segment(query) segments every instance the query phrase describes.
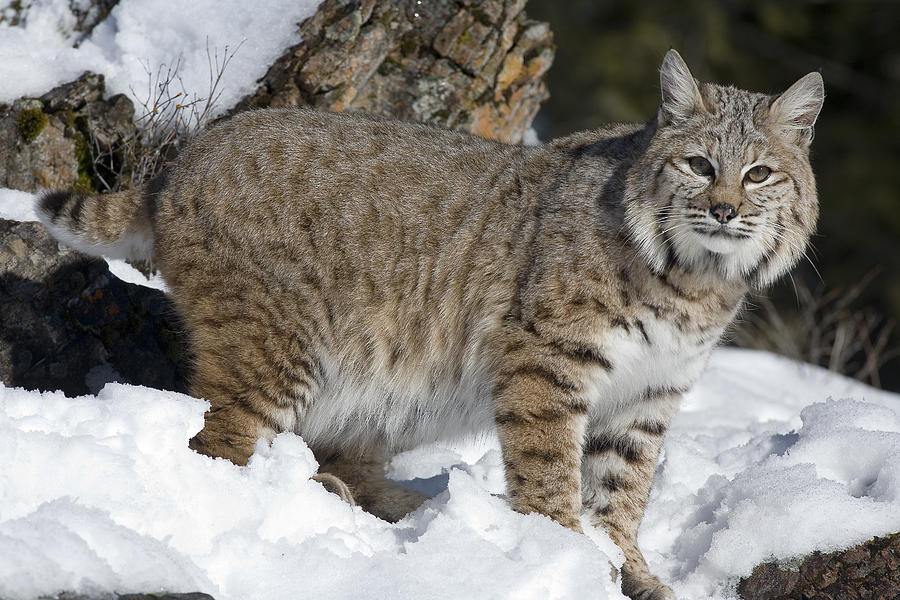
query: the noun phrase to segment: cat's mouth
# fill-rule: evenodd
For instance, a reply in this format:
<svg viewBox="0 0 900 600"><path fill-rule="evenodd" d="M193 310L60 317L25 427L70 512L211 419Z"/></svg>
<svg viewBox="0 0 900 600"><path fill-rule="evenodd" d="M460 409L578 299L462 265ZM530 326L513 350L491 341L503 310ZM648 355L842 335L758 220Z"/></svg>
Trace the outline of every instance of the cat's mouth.
<svg viewBox="0 0 900 600"><path fill-rule="evenodd" d="M693 230L699 243L708 251L719 254L727 254L733 252L747 240L751 237L749 233L737 230L727 225L695 225Z"/></svg>

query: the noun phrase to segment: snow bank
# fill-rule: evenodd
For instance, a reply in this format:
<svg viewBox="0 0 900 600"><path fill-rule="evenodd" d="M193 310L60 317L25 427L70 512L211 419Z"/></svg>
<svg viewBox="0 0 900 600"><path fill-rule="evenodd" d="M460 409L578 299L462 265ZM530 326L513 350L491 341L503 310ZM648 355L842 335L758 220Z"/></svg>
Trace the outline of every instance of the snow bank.
<svg viewBox="0 0 900 600"><path fill-rule="evenodd" d="M878 390L810 365L800 364L767 353L732 349L717 349L702 380L687 397L669 432L639 541L654 569L674 583L677 592L687 598L729 596L738 577L749 575L754 565L771 559L786 560L818 550L825 552L845 548L878 535L900 531L900 396Z"/></svg>
<svg viewBox="0 0 900 600"><path fill-rule="evenodd" d="M219 599L320 597L331 598L622 598L608 571L623 558L604 533L588 529L588 536L575 535L542 516L514 514L496 494L503 492L502 465L494 436L426 446L395 457L390 472L437 496L394 526L343 503L310 479L318 465L301 438L283 433L271 445L260 443L249 465L242 468L190 452L186 441L201 428L205 402L174 393L110 383L98 395L69 399L60 394L0 388L0 598L23 599L60 591L206 591ZM719 349L700 384L688 396L667 438L640 540L651 566L685 598L729 598L735 582L758 562L841 548L900 528L900 398L814 368L760 352Z"/></svg>
<svg viewBox="0 0 900 600"><path fill-rule="evenodd" d="M318 466L300 437L284 433L270 445L261 443L245 469L191 452L186 441L201 428L205 402L174 393L110 383L95 397L65 398L62 394L0 389L0 597L16 600L64 590L133 592L144 591L204 591L222 599L322 597L329 598L623 598L610 579L610 561L621 563L621 556L605 535L594 532L592 539L572 533L544 517L513 513L469 474L451 469L446 490L398 525L390 525L344 503L309 478Z"/></svg>
<svg viewBox="0 0 900 600"><path fill-rule="evenodd" d="M224 110L255 89L255 82L285 49L299 42L297 24L315 12L320 0L268 0L263 9L259 4L240 0L195 0L191 2L168 0L121 0L108 16L78 48L71 48L70 33L75 22L67 0L34 0L24 12L24 22L15 27L0 24L0 102L8 102L22 96L43 94L59 84L75 79L86 70L105 74L108 94L128 93L138 105L147 98L148 70L155 73L161 65L172 66L181 58L179 73L186 92L203 97L210 89L207 48L224 58L226 51L240 48L225 73L219 109Z"/></svg>

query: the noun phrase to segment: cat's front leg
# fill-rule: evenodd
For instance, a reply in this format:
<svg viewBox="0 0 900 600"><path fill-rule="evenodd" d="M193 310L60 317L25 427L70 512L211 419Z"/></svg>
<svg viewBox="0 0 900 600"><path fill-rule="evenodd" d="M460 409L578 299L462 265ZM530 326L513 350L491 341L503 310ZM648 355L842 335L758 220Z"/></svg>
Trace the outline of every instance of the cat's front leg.
<svg viewBox="0 0 900 600"><path fill-rule="evenodd" d="M592 525L602 526L625 554L626 561L622 569L622 591L634 600L667 600L675 597L672 591L650 572L637 544L637 534L649 494L663 437L680 399L680 394L672 390L662 389L648 389L639 398L613 409L603 410L591 415L585 432L582 467L582 492L584 509Z"/></svg>
<svg viewBox="0 0 900 600"><path fill-rule="evenodd" d="M515 510L525 513L536 512L549 516L564 526L580 532L581 488L581 446L588 404L578 396L578 385L560 362L538 351L532 352L523 349L507 357L498 373L494 388L495 418L503 456L509 501Z"/></svg>

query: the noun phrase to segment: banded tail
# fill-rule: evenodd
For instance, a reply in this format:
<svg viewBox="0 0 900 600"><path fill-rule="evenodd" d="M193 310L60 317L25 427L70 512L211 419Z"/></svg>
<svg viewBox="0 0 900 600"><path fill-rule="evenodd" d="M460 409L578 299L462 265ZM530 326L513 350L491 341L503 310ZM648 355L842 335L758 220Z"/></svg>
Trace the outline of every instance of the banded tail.
<svg viewBox="0 0 900 600"><path fill-rule="evenodd" d="M100 195L85 195L67 191L50 191L39 195L36 204L36 211L40 220L57 240L73 248L90 255L137 260L148 260L152 259L154 239L152 224L146 195L139 189Z"/></svg>

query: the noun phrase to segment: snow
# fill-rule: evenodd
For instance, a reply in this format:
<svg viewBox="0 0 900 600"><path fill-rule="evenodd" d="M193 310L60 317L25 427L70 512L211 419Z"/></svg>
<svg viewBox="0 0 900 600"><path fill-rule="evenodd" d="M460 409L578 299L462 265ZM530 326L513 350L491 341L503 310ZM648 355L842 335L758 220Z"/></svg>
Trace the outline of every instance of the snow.
<svg viewBox="0 0 900 600"><path fill-rule="evenodd" d="M666 439L663 454L639 540L651 565L685 597L727 597L736 577L748 575L755 564L772 559L785 560L819 550L824 552L845 548L878 535L900 531L900 397L810 365L800 364L763 352L721 348L714 353L703 379L686 397Z"/></svg>
<svg viewBox="0 0 900 600"><path fill-rule="evenodd" d="M301 437L280 434L271 445L261 441L246 468L191 452L186 443L201 427L206 402L175 393L109 382L96 396L65 398L61 393L0 389L0 598L23 599L61 591L205 591L218 599L311 597L346 598L623 598L610 576L610 564L621 564L622 555L603 532L586 527L587 536L574 534L542 516L513 513L503 499L502 464L494 435L425 446L395 457L390 473L397 480L417 478L414 487L437 494L413 514L394 526L343 503L310 478L318 466ZM652 567L684 597L730 598L737 578L748 574L756 563L841 548L900 529L900 398L824 371L761 352L718 348L701 382L687 396L667 438L639 540Z"/></svg>
<svg viewBox="0 0 900 600"><path fill-rule="evenodd" d="M16 26L0 25L0 102L10 102L21 96L39 96L58 85L73 80L87 70L105 74L108 94L126 93L139 105L148 98L149 71L155 74L162 65L171 67L182 59L178 72L188 95L202 97L210 90L210 69L206 50L220 59L238 49L223 76L219 111L232 106L243 96L255 90L255 83L284 50L300 41L297 25L315 12L320 0L267 0L262 10L259 4L240 0L195 0L191 2L177 2L173 0L121 0L108 16L76 49L72 47L71 31L75 21L69 8L70 0L35 0L25 9L24 22Z"/></svg>
<svg viewBox="0 0 900 600"><path fill-rule="evenodd" d="M34 195L27 192L5 188L0 188L0 218L18 221L39 221L34 210Z"/></svg>
<svg viewBox="0 0 900 600"><path fill-rule="evenodd" d="M621 598L609 577L609 562L623 559L605 536L595 535L596 542L562 528L543 516L514 514L477 479L460 469L450 470L447 489L403 522L392 526L344 503L309 478L318 465L300 437L283 433L270 445L261 441L247 468L198 455L187 448L187 440L200 428L207 403L179 394L110 383L98 395L69 399L60 394L0 388L0 553L0 598L30 598L64 589L84 591L205 591L222 600L230 598L346 597L399 598L511 597L554 598L588 597Z"/></svg>

